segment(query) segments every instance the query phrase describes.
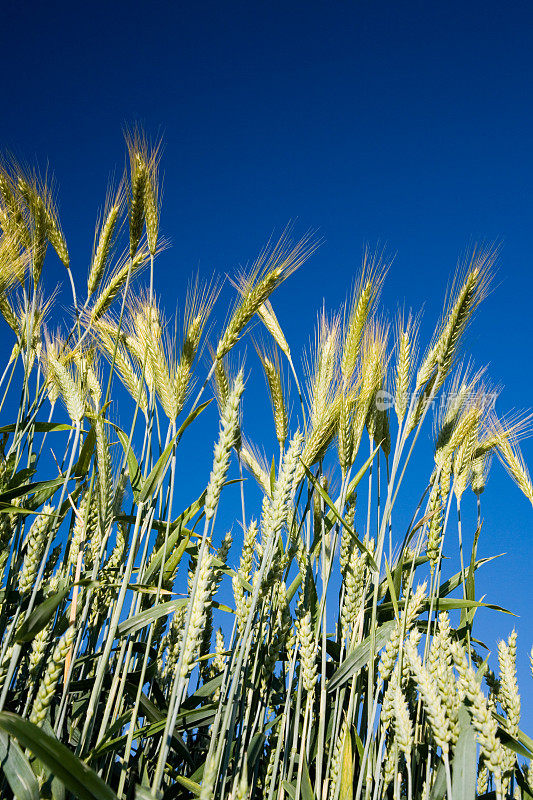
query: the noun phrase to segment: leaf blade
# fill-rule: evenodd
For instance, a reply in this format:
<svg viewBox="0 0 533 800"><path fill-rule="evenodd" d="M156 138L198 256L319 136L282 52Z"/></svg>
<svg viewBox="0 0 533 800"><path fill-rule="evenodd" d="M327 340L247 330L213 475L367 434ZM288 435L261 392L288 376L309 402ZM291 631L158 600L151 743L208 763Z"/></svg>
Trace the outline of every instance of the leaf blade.
<svg viewBox="0 0 533 800"><path fill-rule="evenodd" d="M82 800L118 800L116 795L108 785L88 766L65 746L37 726L13 713L0 711L0 729L16 738L21 745L29 749L63 783L67 789Z"/></svg>

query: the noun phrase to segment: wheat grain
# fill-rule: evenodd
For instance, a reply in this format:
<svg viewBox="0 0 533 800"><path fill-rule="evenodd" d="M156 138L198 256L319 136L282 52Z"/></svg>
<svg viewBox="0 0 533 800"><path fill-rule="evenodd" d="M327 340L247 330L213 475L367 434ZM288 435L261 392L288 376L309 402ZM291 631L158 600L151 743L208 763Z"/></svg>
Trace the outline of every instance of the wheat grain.
<svg viewBox="0 0 533 800"><path fill-rule="evenodd" d="M245 326L268 299L272 292L306 260L316 247L309 234L293 245L287 234L284 234L276 245L266 247L255 261L248 275L241 274L235 282L241 295L241 300L237 304L216 349L216 356L219 360L237 343Z"/></svg>
<svg viewBox="0 0 533 800"><path fill-rule="evenodd" d="M26 543L25 553L20 573L18 577L18 588L21 595L27 594L33 587L34 581L39 569L41 559L45 549L48 532L52 522L52 517L54 509L49 505L45 505L43 510L37 517L30 528L27 538Z"/></svg>
<svg viewBox="0 0 533 800"><path fill-rule="evenodd" d="M228 470L230 453L234 444L239 422L239 405L241 396L244 388L243 374L241 370L235 379L225 407L221 416L221 426L219 438L214 451L214 460L209 482L206 492L205 507L206 520L213 517L219 500L220 492Z"/></svg>
<svg viewBox="0 0 533 800"><path fill-rule="evenodd" d="M494 775L498 785L501 779L502 767L504 763L504 751L497 734L497 724L492 715L472 669L468 664L464 651L458 643L453 642L450 649L459 675L462 692L467 696L471 704L469 709L474 727L477 732L483 758L485 764Z"/></svg>
<svg viewBox="0 0 533 800"><path fill-rule="evenodd" d="M95 244L89 272L87 285L88 297L92 295L98 287L105 271L113 239L116 229L123 202L123 189L121 184L112 204L105 214L100 229L95 232Z"/></svg>
<svg viewBox="0 0 533 800"><path fill-rule="evenodd" d="M73 642L75 631L74 627L70 626L58 642L46 667L44 675L39 686L38 692L30 715L30 722L41 727L45 720L47 711L53 700L56 687L65 660Z"/></svg>

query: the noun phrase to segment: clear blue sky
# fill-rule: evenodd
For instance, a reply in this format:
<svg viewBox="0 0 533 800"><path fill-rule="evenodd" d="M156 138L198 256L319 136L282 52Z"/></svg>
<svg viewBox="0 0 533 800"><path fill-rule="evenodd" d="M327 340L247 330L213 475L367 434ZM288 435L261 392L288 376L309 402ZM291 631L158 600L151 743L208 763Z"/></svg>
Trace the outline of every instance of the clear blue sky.
<svg viewBox="0 0 533 800"><path fill-rule="evenodd" d="M76 271L85 276L96 218L110 173L120 174L124 163L122 129L139 120L152 136L163 135L165 180L163 230L173 246L161 259L155 285L172 310L182 301L185 282L192 270L225 272L254 256L271 232L297 217L300 229L318 228L326 243L279 294L275 305L294 350L306 343L323 297L330 308L340 304L357 268L364 243L386 243L396 255L382 298L392 313L399 306L424 308L424 331L428 334L458 256L472 240L499 240L503 244L497 288L483 306L467 340L478 365L490 363L490 375L505 386L499 410L533 406L530 358L532 337L533 169L533 9L527 2L376 2L4 3L0 32L2 60L0 146L25 161L50 167L59 188L61 215ZM521 689L526 707L533 696L527 656L533 640L533 621L530 613L533 510L495 463L484 501L485 524L479 554L509 554L479 577L487 598L518 612ZM487 611L480 615L479 633L490 642L509 632L513 622ZM524 709L525 725L533 733L533 710ZM533 465L533 443L525 442L523 451ZM64 278L59 268L50 280Z"/></svg>

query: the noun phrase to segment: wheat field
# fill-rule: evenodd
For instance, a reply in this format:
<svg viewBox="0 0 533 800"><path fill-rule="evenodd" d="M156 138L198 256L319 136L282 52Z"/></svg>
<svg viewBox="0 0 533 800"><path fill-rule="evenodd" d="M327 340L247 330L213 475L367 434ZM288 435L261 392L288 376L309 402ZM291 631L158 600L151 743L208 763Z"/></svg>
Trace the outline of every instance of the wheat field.
<svg viewBox="0 0 533 800"><path fill-rule="evenodd" d="M458 272L430 341L421 341L419 318L405 314L390 323L379 301L387 260L366 251L356 284L336 314L319 314L312 348L304 356L292 354L270 299L318 246L312 234L294 240L290 231L268 244L249 268L231 276L235 302L221 325L217 308L220 280L191 279L178 324L168 318L153 289L162 241L159 153L138 131L127 138L128 167L121 183L111 190L97 224L88 274L73 268L52 193L40 176L10 163L0 168L0 308L8 341L1 380L0 505L0 797L108 800L115 798L310 800L465 800L476 797L533 797L533 741L520 728L520 698L516 676L517 634L496 643L493 668L473 626L477 612L491 603L476 598L476 572L492 559L476 555L483 521L482 497L493 455L533 504L533 486L518 445L530 419L496 416L485 371L467 367L462 337L491 285L497 252L478 247ZM264 380L272 406L272 440L257 442L247 437L247 385ZM206 471L199 496L187 496L180 478L192 450L207 444L211 468ZM67 272L68 318L45 280L46 263L57 256ZM407 508L401 490L407 479L418 486L418 500ZM433 458L419 458L420 431L433 438ZM219 422L214 441L208 417L216 405ZM464 506L476 508L473 527Z"/></svg>

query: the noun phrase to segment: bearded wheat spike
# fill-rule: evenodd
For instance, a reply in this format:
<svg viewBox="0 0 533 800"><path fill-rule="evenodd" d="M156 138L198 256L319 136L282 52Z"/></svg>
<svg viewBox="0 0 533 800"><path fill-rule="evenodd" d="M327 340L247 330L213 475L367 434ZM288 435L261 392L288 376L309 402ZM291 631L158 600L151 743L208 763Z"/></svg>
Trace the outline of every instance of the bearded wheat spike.
<svg viewBox="0 0 533 800"><path fill-rule="evenodd" d="M69 416L74 424L80 424L85 415L85 404L81 392L79 381L75 380L69 367L65 365L58 355L59 343L55 343L48 346L47 351L47 363L48 367L53 374L58 386Z"/></svg>
<svg viewBox="0 0 533 800"><path fill-rule="evenodd" d="M33 217L34 228L32 246L40 251L37 255L34 251L34 266L37 270L36 283L38 282L46 248L46 238L50 242L64 266L69 269L70 261L66 241L59 222L59 217L52 198L52 194L49 187L34 175L27 178L20 172L17 177L17 183L18 189Z"/></svg>
<svg viewBox="0 0 533 800"><path fill-rule="evenodd" d="M8 325L9 325L18 337L19 333L19 325L17 317L10 304L8 299L6 295L0 292L0 312Z"/></svg>
<svg viewBox="0 0 533 800"><path fill-rule="evenodd" d="M386 366L387 331L383 325L378 322L374 322L368 329L363 342L361 360L361 380L355 408L354 423L354 451L352 455L352 461L354 461L359 448L364 427L369 421L369 414L371 410L377 393L384 383Z"/></svg>
<svg viewBox="0 0 533 800"><path fill-rule="evenodd" d="M342 527L339 560L341 574L344 578L344 575L348 566L353 547L352 536L344 525ZM354 525L356 506L355 502L350 502L347 506L344 516L345 521L348 526L353 529Z"/></svg>
<svg viewBox="0 0 533 800"><path fill-rule="evenodd" d="M125 526L120 522L117 527L115 545L105 566L106 571L110 573L113 577L121 565L123 553L126 547L126 541Z"/></svg>
<svg viewBox="0 0 533 800"><path fill-rule="evenodd" d="M290 349L276 316L271 303L270 300L266 300L259 308L257 312L258 315L269 332L282 351L286 356L290 363L292 363Z"/></svg>
<svg viewBox="0 0 533 800"><path fill-rule="evenodd" d="M247 595L238 575L235 575L232 579L232 584L235 607L235 612L239 631L242 635L247 625L249 611L251 607L251 595Z"/></svg>
<svg viewBox="0 0 533 800"><path fill-rule="evenodd" d="M132 320L128 326L132 328L130 336L126 336L126 343L143 369L145 378L151 392L155 391L167 416L171 422L175 420L179 412L174 379L174 365L167 359L164 342L164 324L159 307L155 300L148 297L133 300L130 306Z"/></svg>
<svg viewBox="0 0 533 800"><path fill-rule="evenodd" d="M139 403L140 410L146 412L148 406L146 392L145 388L132 364L130 358L121 341L115 342L118 335L118 330L104 322L103 320L99 320L95 326L98 334L100 347L109 363L114 362L114 367L125 387L134 401Z"/></svg>
<svg viewBox="0 0 533 800"><path fill-rule="evenodd" d="M385 733L389 728L394 719L394 698L400 679L399 661L396 661L388 681L386 690L384 691L380 715L380 721L383 733Z"/></svg>
<svg viewBox="0 0 533 800"><path fill-rule="evenodd" d="M252 571L253 563L253 559L256 543L258 531L257 521L251 520L244 536L239 569L239 573L244 580L248 581Z"/></svg>
<svg viewBox="0 0 533 800"><path fill-rule="evenodd" d="M182 642L183 628L186 611L184 606L177 609L171 620L168 633L166 638L167 654L165 665L163 671L163 677L167 681L173 673L178 660Z"/></svg>
<svg viewBox="0 0 533 800"><path fill-rule="evenodd" d="M266 498L267 502L266 506L267 512L262 522L262 540L265 544L272 535L278 535L286 521L290 505L297 483L297 468L304 437L298 430L293 437L284 456L274 488L271 502Z"/></svg>
<svg viewBox="0 0 533 800"><path fill-rule="evenodd" d="M18 341L16 346L26 350L30 359L34 356L40 357L42 353L42 334L43 321L51 305L51 300L44 302L41 292L36 288L31 306L30 308L24 303L20 302L15 309L15 314L18 321Z"/></svg>
<svg viewBox="0 0 533 800"><path fill-rule="evenodd" d="M449 743L451 739L450 723L434 682L430 673L424 666L416 648L411 640L407 639L404 644L405 655L412 673L416 680L419 691L424 703L434 740L441 747L443 754L447 754L449 750Z"/></svg>
<svg viewBox="0 0 533 800"><path fill-rule="evenodd" d="M144 265L148 257L147 251L143 249L138 252L128 261L118 266L109 280L100 293L90 312L90 323L92 325L106 313L114 300L127 281L128 273L132 278Z"/></svg>
<svg viewBox="0 0 533 800"><path fill-rule="evenodd" d="M98 486L100 510L100 515L102 526L102 532L105 536L112 521L112 514L114 497L113 490L113 484L110 451L103 418L100 414L95 421L96 443L96 453L98 469Z"/></svg>
<svg viewBox="0 0 533 800"><path fill-rule="evenodd" d="M89 349L83 349L76 347L69 355L76 366L80 383L83 388L83 394L88 396L92 402L95 412L100 409L102 398L102 389L98 375L98 368L96 362L94 351Z"/></svg>
<svg viewBox="0 0 533 800"><path fill-rule="evenodd" d="M484 435L478 442L474 454L474 458L479 458L483 456L487 456L492 453L497 449L498 443L498 437L493 435L489 434Z"/></svg>
<svg viewBox="0 0 533 800"><path fill-rule="evenodd" d="M170 421L173 422L177 417L181 409L177 401L175 386L171 376L169 366L160 342L156 350L156 359L154 365L155 385L158 396L164 411Z"/></svg>
<svg viewBox="0 0 533 800"><path fill-rule="evenodd" d="M337 784L338 779L341 773L342 760L343 756L345 739L348 733L348 725L345 717L342 723L339 735L335 741L330 769L330 782L329 800L334 800L336 792Z"/></svg>
<svg viewBox="0 0 533 800"><path fill-rule="evenodd" d="M13 287L17 282L23 284L27 270L31 260L30 255L26 249L21 252L20 239L16 231L13 231L8 216L4 210L0 206L0 230L3 234L0 238L0 290L4 292Z"/></svg>
<svg viewBox="0 0 533 800"><path fill-rule="evenodd" d="M145 218L145 189L147 178L146 148L143 136L138 130L128 136L126 140L130 164L130 182L128 188L128 211L130 246L130 259L135 256L142 234Z"/></svg>
<svg viewBox="0 0 533 800"><path fill-rule="evenodd" d="M223 358L217 359L215 358L215 365L214 374L216 395L219 404L219 408L223 408L227 402L229 395L229 382Z"/></svg>
<svg viewBox="0 0 533 800"><path fill-rule="evenodd" d="M394 402L396 414L399 422L402 422L407 410L411 365L411 344L408 325L405 329L401 330L399 334L397 363L396 368L396 378L394 394Z"/></svg>
<svg viewBox="0 0 533 800"><path fill-rule="evenodd" d="M6 650L2 661L0 664L0 687L3 687L7 675L10 662L13 651L13 645L10 645Z"/></svg>
<svg viewBox="0 0 533 800"><path fill-rule="evenodd" d="M464 330L473 311L480 300L480 295L484 289L483 281L487 279L486 274L487 266L482 264L474 263L473 267L468 274L453 306L450 311L441 335L437 343L436 352L436 359L440 376L439 382L442 384L451 367L461 334Z"/></svg>
<svg viewBox="0 0 533 800"><path fill-rule="evenodd" d="M516 634L514 630L509 637L508 642L500 641L498 645L498 658L500 670L500 687L498 697L506 716L506 728L513 737L518 737L521 709L521 705L516 676ZM502 770L505 774L502 787L505 794L508 790L510 778L516 762L516 756L511 749L505 748Z"/></svg>
<svg viewBox="0 0 533 800"><path fill-rule="evenodd" d="M287 431L288 421L282 386L281 366L276 352L272 358L258 348L256 348L264 371L268 386L272 405L276 436L281 448L284 447L287 436Z"/></svg>
<svg viewBox="0 0 533 800"><path fill-rule="evenodd" d="M347 473L352 464L353 446L353 412L354 402L352 396L343 391L341 397L338 430L338 449L339 463L344 477Z"/></svg>
<svg viewBox="0 0 533 800"><path fill-rule="evenodd" d="M89 512L90 491L86 491L83 496L76 515L72 533L69 555L69 564L75 567L77 563L80 550L86 537L86 529Z"/></svg>
<svg viewBox="0 0 533 800"><path fill-rule="evenodd" d="M473 455L478 438L478 429L473 429L458 448L455 455L453 466L455 478L454 481L454 491L456 496L459 501L466 490L472 474L472 467Z"/></svg>
<svg viewBox="0 0 533 800"><path fill-rule="evenodd" d="M213 559L213 565L211 569L211 574L207 591L208 593L208 600L206 604L205 619L204 628L201 637L201 641L199 651L199 655L204 657L208 655L211 649L212 629L212 607L211 600L215 595L223 576L223 570L226 565L228 556L232 543L232 537L231 532L227 532L221 544L216 553L216 563ZM202 673L207 674L208 668L208 662L204 659L200 668Z"/></svg>
<svg viewBox="0 0 533 800"><path fill-rule="evenodd" d="M303 441L303 435L297 430L282 458L277 478L272 493L272 501L266 494L263 499L261 526L262 539L260 549L255 547L260 559L267 548L268 543L276 540L284 525L289 522L294 494L299 481L298 474L298 469ZM295 543L291 530L289 534L286 550L278 560L272 565L263 582L262 589L263 596L275 585L279 583L283 573L289 563L289 553L293 554L293 548Z"/></svg>
<svg viewBox="0 0 533 800"><path fill-rule="evenodd" d="M492 270L497 256L497 250L490 249L486 251L474 251L469 269L461 287L450 300L449 308L441 325L435 343L430 349L419 370L417 377L417 389L421 388L436 372L438 377L434 387L435 392L441 387L451 368L459 345L460 339L475 310L487 292L491 277Z"/></svg>
<svg viewBox="0 0 533 800"><path fill-rule="evenodd" d="M344 325L344 335L341 362L341 372L344 386L348 385L353 377L360 352L365 328L372 312L372 307L380 291L387 269L387 264L383 253L370 255L369 250L364 250L361 276L354 290L348 311L348 315Z"/></svg>
<svg viewBox="0 0 533 800"><path fill-rule="evenodd" d="M206 547L199 567L196 591L192 600L191 617L186 639L183 644L181 671L181 677L186 678L194 666L200 645L205 624L212 586L212 564L213 558Z"/></svg>
<svg viewBox="0 0 533 800"><path fill-rule="evenodd" d="M286 584L282 580L278 586L278 596L276 623L280 645L284 645L287 652L291 651L295 643L295 635L293 627L293 620L290 608Z"/></svg>
<svg viewBox="0 0 533 800"><path fill-rule="evenodd" d="M353 303L346 330L341 361L341 372L345 385L349 382L355 370L357 359L359 355L364 329L368 318L372 296L374 292L372 284L369 280L364 287L362 287L356 302Z"/></svg>
<svg viewBox="0 0 533 800"><path fill-rule="evenodd" d="M498 439L497 451L500 458L509 473L528 500L533 504L533 484L521 453L518 446L517 442L503 432L502 431Z"/></svg>
<svg viewBox="0 0 533 800"><path fill-rule="evenodd" d="M216 630L215 651L215 655L213 659L213 668L216 673L224 672L227 656L224 650L226 650L225 646L223 633L221 628Z"/></svg>
<svg viewBox="0 0 533 800"><path fill-rule="evenodd" d="M244 387L243 374L241 370L236 377L226 405L221 415L221 425L219 439L215 446L213 468L211 472L209 483L206 491L205 508L206 519L211 519L214 515L218 502L222 486L225 480L229 466L229 459L239 425L239 404Z"/></svg>
<svg viewBox="0 0 533 800"><path fill-rule="evenodd" d="M4 168L0 166L0 195L6 209L9 213L10 216L15 217L19 214L22 220L22 217L15 193L15 188L14 183L10 175L6 172ZM29 239L28 237L27 245L29 246Z"/></svg>
<svg viewBox="0 0 533 800"><path fill-rule="evenodd" d="M450 622L446 613L439 613L437 630L433 637L427 661L427 668L434 681L441 700L445 708L450 724L451 742L454 746L458 740L459 732L458 714L461 701L458 692L453 669L453 660L450 648L451 642Z"/></svg>
<svg viewBox="0 0 533 800"><path fill-rule="evenodd" d="M17 180L18 189L29 211L32 224L31 229L31 249L32 275L35 286L39 282L46 254L48 240L47 219L45 205L45 201L41 195L42 189L35 178L27 180L19 173Z"/></svg>
<svg viewBox="0 0 533 800"><path fill-rule="evenodd" d="M240 456L244 464L258 483L260 487L267 496L270 495L271 490L269 473L261 463L253 450L253 446L245 442L240 451Z"/></svg>
<svg viewBox="0 0 533 800"><path fill-rule="evenodd" d="M428 514L431 514L428 531L426 547L426 554L429 560L432 574L436 566L439 557L443 526L442 513L442 499L440 486L436 481L432 488L428 504Z"/></svg>
<svg viewBox="0 0 533 800"><path fill-rule="evenodd" d="M125 338L125 343L131 356L136 360L143 372L145 380L151 393L156 392L156 372L157 350L163 334L159 310L155 301L145 296L134 298L129 305L130 318L126 326L127 330Z"/></svg>
<svg viewBox="0 0 533 800"><path fill-rule="evenodd" d="M47 230L45 209L41 198L37 196L33 212L34 226L33 230L32 253L32 273L35 285L39 282L41 275L47 250Z"/></svg>
<svg viewBox="0 0 533 800"><path fill-rule="evenodd" d="M32 679L35 679L40 669L47 647L53 627L53 623L48 623L42 630L37 633L32 642L31 651L29 657L29 671Z"/></svg>
<svg viewBox="0 0 533 800"><path fill-rule="evenodd" d="M297 638L300 649L301 656L300 660L304 690L309 693L313 691L317 680L316 649L311 622L311 611L300 614L296 621Z"/></svg>
<svg viewBox="0 0 533 800"><path fill-rule="evenodd" d="M386 791L391 782L395 781L397 776L397 762L398 758L397 751L397 744L394 736L387 744L384 756L384 764L382 778L384 791Z"/></svg>
<svg viewBox="0 0 533 800"><path fill-rule="evenodd" d="M172 379L175 396L175 401L178 415L181 412L190 391L192 362L200 341L199 321L193 320L186 336L186 341L183 350L181 359L174 372ZM186 350L191 351L192 358L183 356Z"/></svg>
<svg viewBox="0 0 533 800"><path fill-rule="evenodd" d="M441 491L442 505L444 509L448 500L451 487L452 461L451 455L445 459L441 469L440 484Z"/></svg>
<svg viewBox="0 0 533 800"><path fill-rule="evenodd" d="M22 566L18 579L18 588L21 595L25 594L33 588L35 579L39 569L41 559L46 545L46 541L52 518L51 516L54 510L52 506L46 505L43 510L36 518L29 531L26 543L26 548Z"/></svg>
<svg viewBox="0 0 533 800"><path fill-rule="evenodd" d="M135 318L135 325L139 346L139 350L144 349L142 360L146 359L145 369L150 384L154 386L164 411L171 422L176 419L182 408L187 395L187 378L180 373L180 368L176 366L174 357L170 355L167 359L167 351L171 353L173 348L171 344L165 341L164 332L165 324L159 308L154 300L147 299L148 301L139 303Z"/></svg>
<svg viewBox="0 0 533 800"><path fill-rule="evenodd" d="M156 254L159 232L160 210L160 184L158 171L160 156L160 142L146 158L146 175L144 189L144 205L147 241L149 250L152 256Z"/></svg>
<svg viewBox="0 0 533 800"><path fill-rule="evenodd" d="M481 495L484 491L488 477L490 465L490 458L485 455L480 455L472 459L471 482L472 491L477 495Z"/></svg>
<svg viewBox="0 0 533 800"><path fill-rule="evenodd" d="M101 549L103 539L102 530L102 524L99 512L99 500L101 491L98 485L99 478L97 478L96 490L91 499L91 504L89 510L89 516L87 525L87 529L92 531L89 541L89 547L87 553L88 566L93 567L96 563L100 569ZM104 593L100 591L99 595L102 600Z"/></svg>
<svg viewBox="0 0 533 800"><path fill-rule="evenodd" d="M244 328L269 297L276 288L306 260L316 247L309 235L304 237L294 245L289 240L285 233L275 246L265 248L254 264L249 276L240 276L235 283L241 295L241 299L237 304L216 349L216 358L220 360L237 343Z"/></svg>
<svg viewBox="0 0 533 800"><path fill-rule="evenodd" d="M482 411L476 403L475 405L467 409L457 424L451 435L448 443L446 447L448 453L452 453L468 438L477 433Z"/></svg>
<svg viewBox="0 0 533 800"><path fill-rule="evenodd" d="M388 459L391 449L391 440L388 414L385 409L376 408L375 400L373 405L374 423L375 428L372 438L375 444L380 446L386 458Z"/></svg>
<svg viewBox="0 0 533 800"><path fill-rule="evenodd" d="M58 216L49 199L44 208L46 219L47 233L50 243L56 252L60 260L67 269L69 269L70 261L66 240L60 226Z"/></svg>
<svg viewBox="0 0 533 800"><path fill-rule="evenodd" d="M244 536L243 544L241 555L240 564L236 575L232 578L232 583L237 619L239 630L242 634L246 626L249 611L251 603L251 596L246 594L242 581L249 582L251 576L258 529L256 520L252 520Z"/></svg>
<svg viewBox="0 0 533 800"><path fill-rule="evenodd" d="M470 703L469 709L473 725L477 732L482 756L485 764L495 777L498 795L504 761L504 749L497 735L498 726L489 709L486 700L476 679L475 673L468 664L464 650L457 642L452 642L451 650L455 665L458 672L461 691L468 699Z"/></svg>
<svg viewBox="0 0 533 800"><path fill-rule="evenodd" d="M468 364L464 371L458 371L452 382L444 407L437 420L438 428L436 435L435 461L437 465L441 465L443 458L446 454L450 438L460 419L464 419L464 415L472 406L472 398L476 398L480 392L478 386L483 369L472 376L470 374L470 368Z"/></svg>
<svg viewBox="0 0 533 800"><path fill-rule="evenodd" d="M413 725L411 720L407 703L400 687L398 681L395 688L393 702L395 737L399 747L405 757L406 762L410 763L412 748L414 737Z"/></svg>
<svg viewBox="0 0 533 800"><path fill-rule="evenodd" d="M516 675L516 641L517 635L515 630L509 636L508 642L500 641L498 645L498 656L500 672L500 685L499 698L502 706L507 716L507 725L510 733L514 736L518 735L520 721L521 705Z"/></svg>
<svg viewBox="0 0 533 800"><path fill-rule="evenodd" d="M350 626L354 624L360 611L365 595L365 591L367 587L366 583L368 575L368 562L366 554L360 553L354 546L351 551L345 573L344 578L344 599L341 614L341 623L344 639L348 636ZM373 552L374 546L373 539L370 543L365 536L365 544L369 552Z"/></svg>
<svg viewBox="0 0 533 800"><path fill-rule="evenodd" d="M481 796L488 792L488 788L489 770L484 765L483 759L479 758L479 768L476 786L477 794Z"/></svg>
<svg viewBox="0 0 533 800"><path fill-rule="evenodd" d="M50 362L42 352L41 357L41 363L45 377L45 384L48 397L50 403L53 407L61 395L60 385L55 372L52 368Z"/></svg>
<svg viewBox="0 0 533 800"><path fill-rule="evenodd" d="M310 467L325 456L328 448L337 433L340 413L341 409L341 399L338 395L324 410L322 416L310 430L307 435L301 457L303 464ZM304 476L305 472L303 465L300 465L297 470L297 482Z"/></svg>
<svg viewBox="0 0 533 800"><path fill-rule="evenodd" d="M25 246L24 237L21 233L21 227L12 216L0 207L0 228L3 234L0 238L0 286L3 291L7 291L18 283L23 284L27 272L32 260L32 252L29 244Z"/></svg>
<svg viewBox="0 0 533 800"><path fill-rule="evenodd" d="M122 187L118 191L115 201L107 213L102 223L99 233L97 242L95 237L94 255L92 259L88 277L88 297L90 297L98 287L106 268L111 245L122 205Z"/></svg>
<svg viewBox="0 0 533 800"><path fill-rule="evenodd" d="M334 398L337 392L337 374L340 338L340 322L338 318L329 321L324 310L319 317L314 350L312 357L312 364L308 366L308 389L310 412L310 424L313 429L317 428Z"/></svg>
<svg viewBox="0 0 533 800"><path fill-rule="evenodd" d="M61 674L66 657L69 652L74 639L75 630L74 626L70 626L58 642L47 665L43 678L39 686L38 692L30 716L30 722L41 727L43 725L47 711L54 697L57 684Z"/></svg>
<svg viewBox="0 0 533 800"><path fill-rule="evenodd" d="M425 583L418 585L414 594L410 598L407 604L407 608L403 611L399 620L397 620L391 635L382 653L378 667L379 673L383 681L386 681L391 675L399 650L402 633L402 629L405 623L405 633L408 632L414 623L421 609L425 599L427 584Z"/></svg>

